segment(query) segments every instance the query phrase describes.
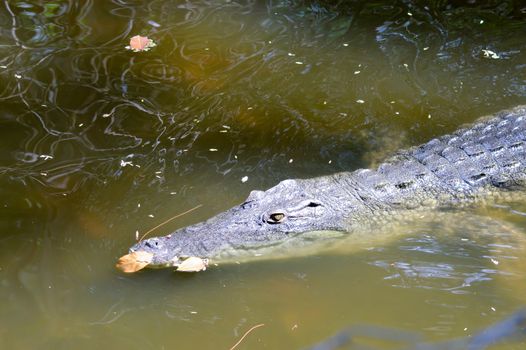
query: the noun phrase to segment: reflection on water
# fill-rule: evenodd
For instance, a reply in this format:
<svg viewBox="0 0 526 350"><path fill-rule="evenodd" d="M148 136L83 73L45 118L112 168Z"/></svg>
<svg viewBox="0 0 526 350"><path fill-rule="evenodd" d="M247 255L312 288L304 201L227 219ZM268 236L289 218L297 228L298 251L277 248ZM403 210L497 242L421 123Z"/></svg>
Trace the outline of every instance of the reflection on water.
<svg viewBox="0 0 526 350"><path fill-rule="evenodd" d="M164 227L159 234L206 218L243 200L252 188L265 188L289 177L308 177L370 165L396 150L446 132L481 115L526 102L525 64L526 14L519 2L431 3L425 6L407 2L354 2L343 4L303 1L144 1L59 1L4 1L0 13L0 186L2 214L0 244L0 345L12 349L43 348L229 348L253 324L266 323L243 342L249 348L296 348L314 343L350 323L370 323L426 332L437 339L463 335L503 317L523 302L526 278L522 239L526 222L524 203L506 203L481 214L481 221L462 220L450 228L440 222L430 225L411 225L401 229L406 233L386 242L359 245L349 254L324 254L303 258L218 267L192 276L157 270L126 277L113 270L113 263L135 239L136 231L142 233L177 213L203 203L203 208ZM153 38L159 45L148 53L133 53L123 49L136 33ZM481 50L493 50L499 58L485 58Z"/></svg>

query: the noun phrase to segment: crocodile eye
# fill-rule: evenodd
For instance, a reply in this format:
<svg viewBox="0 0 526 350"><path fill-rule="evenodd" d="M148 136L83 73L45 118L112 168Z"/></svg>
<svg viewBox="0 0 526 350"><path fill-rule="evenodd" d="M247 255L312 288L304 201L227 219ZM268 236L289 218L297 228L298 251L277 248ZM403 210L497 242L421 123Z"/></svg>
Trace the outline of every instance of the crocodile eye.
<svg viewBox="0 0 526 350"><path fill-rule="evenodd" d="M269 222L272 223L277 223L281 222L285 218L285 214L283 213L273 213L269 215Z"/></svg>

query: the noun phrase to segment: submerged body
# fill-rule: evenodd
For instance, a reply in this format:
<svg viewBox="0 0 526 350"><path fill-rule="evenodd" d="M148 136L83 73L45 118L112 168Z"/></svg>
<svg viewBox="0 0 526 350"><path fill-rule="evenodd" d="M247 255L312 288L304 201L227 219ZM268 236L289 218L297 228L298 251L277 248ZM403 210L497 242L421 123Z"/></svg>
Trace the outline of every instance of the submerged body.
<svg viewBox="0 0 526 350"><path fill-rule="evenodd" d="M281 248L290 251L292 256L294 250L328 240L338 233L345 234L405 217L408 213L459 205L506 195L526 187L526 106L520 106L485 119L467 128L459 129L455 133L432 140L425 144L401 152L381 165L375 170L365 169L308 179L285 180L266 191L252 191L246 201L204 222L183 228L163 237L152 238L138 243L130 249L130 253L144 252L151 255L149 266L180 266L187 257L197 257L214 261L234 260L265 256Z"/></svg>

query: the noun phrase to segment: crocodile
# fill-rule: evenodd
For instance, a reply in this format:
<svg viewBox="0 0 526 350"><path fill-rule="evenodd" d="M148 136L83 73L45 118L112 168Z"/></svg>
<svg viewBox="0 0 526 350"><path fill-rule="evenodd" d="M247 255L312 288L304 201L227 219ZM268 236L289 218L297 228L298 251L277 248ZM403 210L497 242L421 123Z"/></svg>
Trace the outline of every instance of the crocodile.
<svg viewBox="0 0 526 350"><path fill-rule="evenodd" d="M410 217L413 212L434 211L475 203L491 201L517 193L522 196L526 185L526 106L519 106L480 119L472 125L460 129L450 134L433 139L426 143L397 153L375 169L360 169L350 172L341 172L321 177L302 179L288 179L265 191L253 190L244 202L203 222L181 228L166 236L147 239L137 243L130 248L129 253L146 253L151 257L147 267L159 267L178 266L189 257L196 257L214 262L235 261L272 256L276 252L286 256L303 247L310 247L322 242L333 241L336 237L352 235L357 232L370 232L388 222Z"/></svg>

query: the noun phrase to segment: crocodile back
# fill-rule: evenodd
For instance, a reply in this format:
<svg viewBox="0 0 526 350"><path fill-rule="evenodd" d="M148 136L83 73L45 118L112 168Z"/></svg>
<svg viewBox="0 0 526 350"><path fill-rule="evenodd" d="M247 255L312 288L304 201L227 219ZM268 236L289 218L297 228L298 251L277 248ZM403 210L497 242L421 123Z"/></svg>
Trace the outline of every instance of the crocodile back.
<svg viewBox="0 0 526 350"><path fill-rule="evenodd" d="M419 146L403 151L380 165L377 170L364 169L353 172L348 179L358 191L358 196L377 204L386 206L401 205L407 208L426 206L426 202L433 206L443 202L494 192L503 193L501 189L524 189L526 185L526 106L521 106L481 120L467 128L462 128L451 134L437 138Z"/></svg>

